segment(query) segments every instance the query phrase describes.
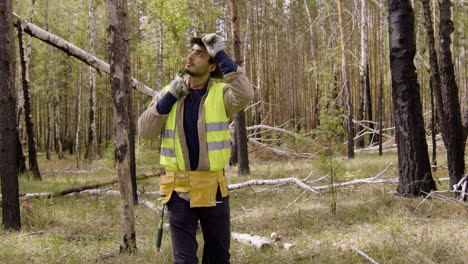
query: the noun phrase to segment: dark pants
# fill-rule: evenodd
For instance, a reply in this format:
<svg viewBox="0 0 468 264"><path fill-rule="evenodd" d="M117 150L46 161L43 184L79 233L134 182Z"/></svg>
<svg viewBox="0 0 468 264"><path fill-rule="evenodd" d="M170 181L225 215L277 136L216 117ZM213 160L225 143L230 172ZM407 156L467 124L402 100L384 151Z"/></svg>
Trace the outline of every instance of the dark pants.
<svg viewBox="0 0 468 264"><path fill-rule="evenodd" d="M196 232L199 221L201 225L204 241L202 264L218 264L229 263L230 253L230 216L229 197L222 198L218 189L217 198L218 204L214 207L210 207L190 208L189 202L179 197L177 193L173 193L170 200L167 204L169 221L174 254L174 264L194 264L198 263L197 253L198 245L196 238Z"/></svg>

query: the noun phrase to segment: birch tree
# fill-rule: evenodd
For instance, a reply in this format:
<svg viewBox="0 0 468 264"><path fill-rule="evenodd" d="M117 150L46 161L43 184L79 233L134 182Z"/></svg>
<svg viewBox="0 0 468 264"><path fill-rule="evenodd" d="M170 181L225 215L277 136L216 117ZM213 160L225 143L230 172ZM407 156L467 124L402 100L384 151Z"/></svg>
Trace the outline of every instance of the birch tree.
<svg viewBox="0 0 468 264"><path fill-rule="evenodd" d="M25 120L26 125L26 129L28 137L28 146L29 166L29 170L33 173L33 178L37 180L42 180L37 160L36 139L32 117L31 100L30 93L29 70L29 63L26 54L23 36L23 25L20 23L17 24L18 32L19 48L20 52L22 81L22 85L24 97Z"/></svg>
<svg viewBox="0 0 468 264"><path fill-rule="evenodd" d="M96 122L96 115L97 117L96 108L96 72L95 68L90 66L89 69L89 118L88 139L87 148L85 154L85 158L90 162L96 158L96 156L100 155L99 150L97 143ZM89 54L93 57L95 54L95 40L96 36L95 24L95 20L94 16L95 12L94 0L89 0L89 9L88 13L89 21L88 30L89 50Z"/></svg>
<svg viewBox="0 0 468 264"><path fill-rule="evenodd" d="M368 98L368 91L370 91L368 74L369 70L368 65L368 42L367 25L368 21L367 14L367 0L361 0L361 17L360 21L361 39L360 43L361 47L361 62L359 70L360 70L360 99L359 103L358 110L357 120L364 120L366 111L369 106L370 98ZM364 147L365 143L365 139L364 136L360 136L356 141L357 147ZM369 123L369 127L373 128L373 124Z"/></svg>
<svg viewBox="0 0 468 264"><path fill-rule="evenodd" d="M59 159L63 159L64 158L62 142L61 135L60 120L61 122L61 106L60 99L59 90L62 86L62 77L60 73L56 73L58 72L57 67L58 66L57 61L57 56L54 56L54 104L55 108L54 121L54 141L56 153Z"/></svg>

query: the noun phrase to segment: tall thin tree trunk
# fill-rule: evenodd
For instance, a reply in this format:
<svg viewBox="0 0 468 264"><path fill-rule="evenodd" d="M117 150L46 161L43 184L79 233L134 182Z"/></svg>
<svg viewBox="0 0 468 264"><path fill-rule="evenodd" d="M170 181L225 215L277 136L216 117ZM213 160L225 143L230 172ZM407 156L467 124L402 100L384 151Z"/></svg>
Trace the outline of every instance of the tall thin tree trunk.
<svg viewBox="0 0 468 264"><path fill-rule="evenodd" d="M313 102L313 112L314 114L312 118L311 129L315 129L320 123L319 116L320 112L319 101L320 94L319 77L319 72L317 60L317 54L316 35L311 13L308 5L306 0L304 0L304 4L309 24L310 44L313 72L315 87ZM317 2L313 1L314 9L316 9L316 3Z"/></svg>
<svg viewBox="0 0 468 264"><path fill-rule="evenodd" d="M246 175L250 174L247 140L247 136L245 124L245 112L242 110L235 115L235 127L237 136L237 140L235 141L237 145L238 159L239 164L238 171L238 175ZM239 28L238 13L238 0L230 0L230 7L231 27L233 38L233 53L234 61L241 67L240 40Z"/></svg>
<svg viewBox="0 0 468 264"><path fill-rule="evenodd" d="M398 154L399 174L399 182L397 190L400 195L408 197L422 195L436 189L435 183L432 177L425 134L417 75L413 61L416 49L414 34L414 13L408 0L388 0L389 12L390 63L392 79L392 96L395 114L395 125Z"/></svg>
<svg viewBox="0 0 468 264"><path fill-rule="evenodd" d="M96 75L95 77L96 71L91 65L89 68L89 118L88 141L87 148L85 154L85 158L90 162L95 159L97 155L100 155L99 149L97 144L96 123ZM94 0L89 0L89 10L88 14L89 20L88 30L89 48L89 52L93 57L95 54L95 21L94 17L95 11Z"/></svg>
<svg viewBox="0 0 468 264"><path fill-rule="evenodd" d="M435 111L434 92L434 88L433 79L431 76L430 82L431 112L431 125L432 153L432 170L434 173L437 169L437 144L436 140L437 128L437 116Z"/></svg>
<svg viewBox="0 0 468 264"><path fill-rule="evenodd" d="M60 105L60 98L59 91L62 87L62 80L60 74L57 74L57 69L54 68L54 73L55 77L54 84L54 103L55 107L54 126L54 140L56 153L58 157L58 159L64 159L63 150L61 137L60 120L61 116Z"/></svg>
<svg viewBox="0 0 468 264"><path fill-rule="evenodd" d="M378 15L379 25L378 36L379 34L378 41L379 44L378 49L378 67L379 71L377 84L378 94L377 102L378 114L378 124L379 156L383 156L383 102L384 92L383 88L384 84L384 73L385 75L384 66L384 53L385 55L384 48L384 27L385 25L384 20L386 16L385 11L381 11Z"/></svg>
<svg viewBox="0 0 468 264"><path fill-rule="evenodd" d="M22 76L22 84L24 96L24 101L25 115L26 127L28 136L28 140L29 170L33 173L33 178L37 180L41 180L41 176L37 159L36 141L33 122L32 121L32 114L31 107L30 90L28 61L25 55L25 51L23 37L23 28L21 23L17 24L18 29L18 33L20 56L21 60Z"/></svg>
<svg viewBox="0 0 468 264"><path fill-rule="evenodd" d="M126 0L106 0L106 12L108 24L107 33L107 37L109 44L109 56L111 68L110 73L110 81L112 89L113 106L115 125L115 157L120 186L121 214L121 219L123 240L120 248L121 252L133 252L137 250L136 245L134 204L132 192L130 151L130 132L131 112L129 99L131 101L130 90L132 78L131 76L130 59L128 44L127 22L128 12L128 6Z"/></svg>
<svg viewBox="0 0 468 264"><path fill-rule="evenodd" d="M435 44L434 29L432 19L432 13L430 4L430 0L421 0L423 9L426 30L427 32L427 44L429 52L429 57L431 76L430 80L431 94L431 103L433 112L432 117L433 151L432 164L437 165L436 154L435 136L436 132L436 122L440 122L440 126L443 136L446 136L446 130L447 122L444 109L442 98L441 83L441 79L438 62L438 56L436 51ZM435 171L437 167L434 167L434 171Z"/></svg>
<svg viewBox="0 0 468 264"><path fill-rule="evenodd" d="M164 58L164 34L163 23L160 22L157 31L158 31L156 44L157 43L158 44L157 49L157 62L156 85L156 89L158 90L162 89L163 74Z"/></svg>
<svg viewBox="0 0 468 264"><path fill-rule="evenodd" d="M348 158L350 159L354 158L354 134L352 97L350 84L348 78L347 67L346 50L344 30L344 24L342 15L343 13L342 0L337 0L338 8L338 13L340 28L340 33L342 57L342 80L346 93L347 115L347 121L346 119L347 124L348 144Z"/></svg>
<svg viewBox="0 0 468 264"><path fill-rule="evenodd" d="M15 51L13 30L12 23L12 0L0 0L0 92L0 175L2 198L2 226L6 229L21 229L21 223L19 201L18 173L16 164L17 156L17 146L18 133L16 127L16 103L15 80Z"/></svg>
<svg viewBox="0 0 468 264"><path fill-rule="evenodd" d="M458 93L458 88L455 77L451 50L450 46L452 42L450 36L454 29L453 23L451 19L451 0L442 0L440 3L440 24L439 33L440 43L439 47L440 51L440 68L442 95L446 125L442 132L447 132L443 136L444 143L447 149L447 156L449 171L450 187L459 182L463 176L465 171L464 156L464 141L460 107Z"/></svg>
<svg viewBox="0 0 468 264"><path fill-rule="evenodd" d="M358 113L357 120L364 120L366 110L367 92L369 88L366 86L369 84L368 79L368 51L367 28L368 19L367 16L367 0L361 0L361 18L360 22L361 32L361 54L360 77L360 99L358 109ZM357 140L356 144L358 148L363 148L365 144L365 136L360 136ZM358 125L358 129L362 131L362 130Z"/></svg>
<svg viewBox="0 0 468 264"><path fill-rule="evenodd" d="M82 86L81 88L82 82L82 70L81 66L78 66L78 78L77 82L76 103L76 117L75 121L76 127L75 131L74 144L74 148L76 163L76 168L79 169L80 167L80 143L79 139L80 135L81 115L81 102Z"/></svg>

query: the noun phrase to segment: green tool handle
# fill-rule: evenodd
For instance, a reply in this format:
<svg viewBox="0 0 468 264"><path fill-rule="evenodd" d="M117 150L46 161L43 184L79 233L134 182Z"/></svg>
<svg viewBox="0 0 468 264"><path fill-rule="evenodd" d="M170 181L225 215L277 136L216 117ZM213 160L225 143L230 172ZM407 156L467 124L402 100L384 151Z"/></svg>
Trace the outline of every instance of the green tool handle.
<svg viewBox="0 0 468 264"><path fill-rule="evenodd" d="M163 221L160 221L159 225L158 226L157 234L156 239L156 251L159 252L160 252L162 239L163 231Z"/></svg>
<svg viewBox="0 0 468 264"><path fill-rule="evenodd" d="M163 228L163 221L165 205L164 204L161 213L161 219L158 225L158 228L156 238L156 251L159 252L160 252L162 242Z"/></svg>

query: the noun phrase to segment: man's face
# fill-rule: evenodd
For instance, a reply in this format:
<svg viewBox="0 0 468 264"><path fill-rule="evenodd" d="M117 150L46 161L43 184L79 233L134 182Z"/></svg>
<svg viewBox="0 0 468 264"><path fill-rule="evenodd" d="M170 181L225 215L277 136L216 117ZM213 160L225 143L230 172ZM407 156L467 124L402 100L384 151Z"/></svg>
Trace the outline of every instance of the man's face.
<svg viewBox="0 0 468 264"><path fill-rule="evenodd" d="M196 44L193 45L188 54L185 66L184 71L190 75L196 77L207 75L209 76L211 72L215 70L215 64L210 64L209 61L211 57L205 48Z"/></svg>

